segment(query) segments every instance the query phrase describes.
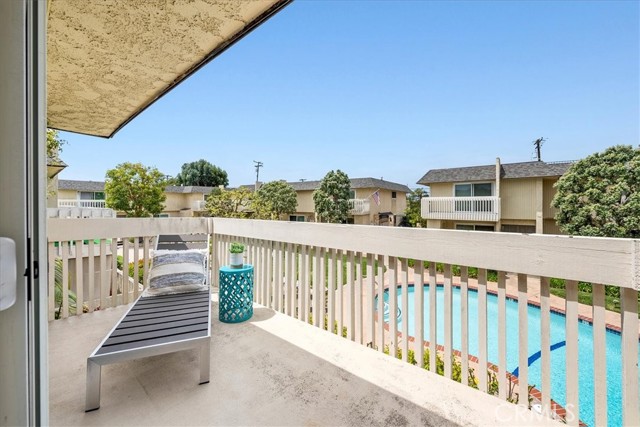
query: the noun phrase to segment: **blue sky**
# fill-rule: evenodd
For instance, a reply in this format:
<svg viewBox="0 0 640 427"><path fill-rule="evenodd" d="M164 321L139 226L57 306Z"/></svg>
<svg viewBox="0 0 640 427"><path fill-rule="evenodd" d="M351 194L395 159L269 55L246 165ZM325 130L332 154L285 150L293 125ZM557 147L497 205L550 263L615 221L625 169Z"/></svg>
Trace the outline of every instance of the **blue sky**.
<svg viewBox="0 0 640 427"><path fill-rule="evenodd" d="M59 177L63 179L104 180L105 171L126 160L156 167L166 174L177 175L182 164L203 158L228 171L231 187L255 181L254 159L263 162L260 181L320 179L331 169L341 169L351 177L376 177L417 187L416 181L429 169L494 163L497 156L504 162L530 161L533 157L533 140L544 136L543 161L578 159L616 144L640 144L640 10L638 1L578 2L531 1L459 2L397 1L311 1L297 0L134 119L111 140L62 132L61 137L67 141L61 156L69 166Z"/></svg>

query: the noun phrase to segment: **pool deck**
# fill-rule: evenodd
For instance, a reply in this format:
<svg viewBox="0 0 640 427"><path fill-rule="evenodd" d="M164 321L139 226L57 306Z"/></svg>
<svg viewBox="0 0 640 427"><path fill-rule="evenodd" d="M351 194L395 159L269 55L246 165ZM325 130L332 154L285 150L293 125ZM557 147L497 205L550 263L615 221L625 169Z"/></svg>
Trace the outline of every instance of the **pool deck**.
<svg viewBox="0 0 640 427"><path fill-rule="evenodd" d="M528 302L540 306L540 277L529 276L527 286ZM517 299L518 292L517 281L517 274L507 273L506 284L507 297ZM621 330L621 318L620 314L612 311L606 310L605 315L605 319L608 328L619 331ZM556 312L565 313L565 299L551 294L550 299L551 310ZM578 314L581 319L585 320L592 321L592 306L578 303ZM498 288L496 282L488 282L487 287L489 292L497 293ZM476 279L469 278L468 283L471 288L477 289L478 285ZM441 274L437 274L437 283L443 283L445 277ZM460 277L453 277L453 285L460 285ZM415 276L413 269L409 268L409 278L411 279ZM423 281L428 284L428 273L425 273ZM385 283L388 283L388 276L385 276ZM638 332L640 337L640 325ZM413 284L413 279L409 282Z"/></svg>

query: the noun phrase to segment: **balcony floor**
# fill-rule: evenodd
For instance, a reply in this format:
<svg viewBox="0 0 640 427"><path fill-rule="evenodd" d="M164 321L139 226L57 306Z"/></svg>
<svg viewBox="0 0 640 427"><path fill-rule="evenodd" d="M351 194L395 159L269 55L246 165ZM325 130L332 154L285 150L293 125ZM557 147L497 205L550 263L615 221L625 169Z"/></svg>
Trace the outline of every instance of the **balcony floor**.
<svg viewBox="0 0 640 427"><path fill-rule="evenodd" d="M125 306L52 322L49 327L50 425L303 425L308 426L331 425L368 426L385 425L561 425L520 408L387 356L258 305L251 320L240 324L223 324L217 320L218 306L214 301L212 314L211 383L198 386L199 369L198 352L192 350L111 365L103 366L101 409L88 413L84 413L86 358L112 328L129 306Z"/></svg>

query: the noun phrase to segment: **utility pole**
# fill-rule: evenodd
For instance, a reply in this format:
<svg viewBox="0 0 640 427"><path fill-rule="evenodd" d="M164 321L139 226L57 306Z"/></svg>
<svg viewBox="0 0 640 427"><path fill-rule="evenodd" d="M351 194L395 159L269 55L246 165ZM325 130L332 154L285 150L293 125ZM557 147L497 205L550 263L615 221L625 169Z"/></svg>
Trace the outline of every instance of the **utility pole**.
<svg viewBox="0 0 640 427"><path fill-rule="evenodd" d="M541 148L543 144L545 141L543 137L539 138L533 142L535 149L536 149L537 161L542 161L541 156Z"/></svg>
<svg viewBox="0 0 640 427"><path fill-rule="evenodd" d="M256 161L254 160L256 170L256 174L255 191L257 192L259 188L259 169L264 166L262 162L260 161Z"/></svg>

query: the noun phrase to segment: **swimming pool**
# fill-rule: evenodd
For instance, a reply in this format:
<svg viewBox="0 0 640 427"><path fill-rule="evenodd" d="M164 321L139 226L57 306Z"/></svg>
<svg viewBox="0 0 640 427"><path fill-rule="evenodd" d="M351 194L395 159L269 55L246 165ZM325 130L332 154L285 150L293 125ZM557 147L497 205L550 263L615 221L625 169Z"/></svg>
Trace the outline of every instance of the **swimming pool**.
<svg viewBox="0 0 640 427"><path fill-rule="evenodd" d="M580 419L590 426L594 425L593 340L592 325L586 322L579 322L578 328L579 386L579 405ZM606 330L606 347L608 390L608 421L610 426L622 426L622 370L621 337L616 331ZM565 388L565 318L562 314L551 312L550 320L551 366L551 397L563 407L566 403ZM528 376L530 385L540 388L541 380L541 360L534 355L540 351L540 308L528 306L528 356L530 360ZM507 356L507 370L514 373L518 367L518 302L507 298L506 310ZM494 364L498 364L498 340L497 336L498 302L497 296L487 294L488 360ZM469 354L478 355L478 343L476 319L478 319L477 292L470 289L468 301L469 321ZM453 287L453 341L454 349L461 350L460 289ZM408 295L409 299L408 314L398 310L398 331L404 321L408 320L409 335L414 335L414 288L410 285ZM438 322L437 343L444 346L444 289L440 285L437 290ZM425 322L424 339L429 341L429 286L424 287L424 316ZM385 322L389 321L388 310L388 291L385 291ZM398 307L401 308L401 289L398 287Z"/></svg>

